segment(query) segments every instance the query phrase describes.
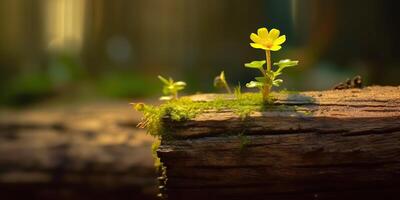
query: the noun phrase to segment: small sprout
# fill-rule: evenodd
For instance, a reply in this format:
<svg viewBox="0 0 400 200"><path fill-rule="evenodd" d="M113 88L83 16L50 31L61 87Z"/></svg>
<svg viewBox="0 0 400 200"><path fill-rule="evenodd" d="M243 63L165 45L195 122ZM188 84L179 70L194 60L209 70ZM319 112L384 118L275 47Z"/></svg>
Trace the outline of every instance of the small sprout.
<svg viewBox="0 0 400 200"><path fill-rule="evenodd" d="M240 98L242 94L241 89L241 87L240 82L238 86L234 88L234 94L236 98Z"/></svg>
<svg viewBox="0 0 400 200"><path fill-rule="evenodd" d="M266 54L266 59L259 61L253 61L244 65L248 68L258 69L262 73L263 77L255 77L256 81L252 81L246 84L246 87L251 88L257 88L262 92L264 102L269 100L269 94L272 86L279 86L284 81L281 79L276 79L281 73L284 68L289 67L296 66L298 63L298 61L292 61L288 59L279 61L280 62L272 64L278 67L277 71L273 71L271 63L271 51L277 51L281 49L281 45L287 40L285 35L280 36L280 31L276 29L272 29L272 30L268 32L267 28L260 28L257 30L257 34L253 33L250 35L250 39L255 43L249 43L253 48L265 50ZM267 65L266 70L264 67L265 63Z"/></svg>
<svg viewBox="0 0 400 200"><path fill-rule="evenodd" d="M221 71L220 75L215 77L214 82L214 87L219 88L225 88L227 92L227 93L231 94L232 93L230 88L226 80L225 76L224 71Z"/></svg>
<svg viewBox="0 0 400 200"><path fill-rule="evenodd" d="M166 101L176 99L178 99L178 91L185 89L186 83L182 81L174 82L175 81L171 78L167 79L161 76L158 76L158 77L164 84L163 89L163 93L165 96L160 97L160 100Z"/></svg>

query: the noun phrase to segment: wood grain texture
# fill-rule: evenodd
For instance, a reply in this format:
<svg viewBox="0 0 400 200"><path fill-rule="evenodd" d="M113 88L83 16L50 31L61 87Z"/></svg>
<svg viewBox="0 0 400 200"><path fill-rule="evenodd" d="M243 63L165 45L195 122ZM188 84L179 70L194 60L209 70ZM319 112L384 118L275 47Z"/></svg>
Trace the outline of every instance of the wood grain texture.
<svg viewBox="0 0 400 200"><path fill-rule="evenodd" d="M127 102L117 103L108 102L104 103L38 107L25 110L0 110L0 196L9 199L114 199L122 199L128 197L142 199L155 199L157 192L157 184L151 149L153 138L145 133L145 130L137 129L136 125L140 119L139 113L135 113Z"/></svg>
<svg viewBox="0 0 400 200"><path fill-rule="evenodd" d="M262 112L255 112L243 120L233 112L228 110L206 112L189 121L177 122L165 121L176 139L163 141L157 153L167 169L166 194L173 199L206 199L245 199L356 199L368 199L400 197L400 87L374 87L335 91L307 92L291 95L279 95L275 103ZM206 101L213 98L213 95L191 97L197 100Z"/></svg>

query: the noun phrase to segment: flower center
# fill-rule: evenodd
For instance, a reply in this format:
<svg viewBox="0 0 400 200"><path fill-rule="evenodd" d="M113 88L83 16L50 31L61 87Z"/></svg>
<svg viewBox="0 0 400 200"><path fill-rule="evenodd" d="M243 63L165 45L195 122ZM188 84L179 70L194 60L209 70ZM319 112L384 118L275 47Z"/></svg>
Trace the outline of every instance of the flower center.
<svg viewBox="0 0 400 200"><path fill-rule="evenodd" d="M263 45L268 48L271 48L273 46L273 42L271 40L267 39L263 41L262 40L262 45Z"/></svg>

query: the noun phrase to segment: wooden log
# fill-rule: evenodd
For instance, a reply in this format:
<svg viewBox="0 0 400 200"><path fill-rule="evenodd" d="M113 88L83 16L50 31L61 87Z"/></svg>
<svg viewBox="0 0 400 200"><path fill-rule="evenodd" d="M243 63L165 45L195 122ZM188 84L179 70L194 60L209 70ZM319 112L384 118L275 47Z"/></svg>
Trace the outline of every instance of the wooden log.
<svg viewBox="0 0 400 200"><path fill-rule="evenodd" d="M302 92L298 94L276 94L277 100L263 111L251 113L247 118L243 119L230 110L208 111L184 122L174 122L168 119L164 122L173 136L174 140L163 140L157 152L166 170L165 195L172 199L355 199L400 198L400 87L380 87L376 86L362 89L336 90L315 92ZM212 100L216 95L198 95L191 98L200 101Z"/></svg>
<svg viewBox="0 0 400 200"><path fill-rule="evenodd" d="M157 184L151 149L153 138L145 133L145 130L137 129L136 125L140 119L140 114L132 112L128 103L108 103L60 105L32 108L25 110L0 110L0 196L6 199L100 199L126 199L127 197L135 199L156 199L157 191Z"/></svg>

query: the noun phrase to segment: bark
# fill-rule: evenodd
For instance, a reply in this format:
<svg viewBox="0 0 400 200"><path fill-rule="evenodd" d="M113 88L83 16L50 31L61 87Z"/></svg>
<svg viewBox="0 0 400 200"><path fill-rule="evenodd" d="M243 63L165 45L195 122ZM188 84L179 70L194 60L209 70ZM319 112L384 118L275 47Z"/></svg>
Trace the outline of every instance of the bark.
<svg viewBox="0 0 400 200"><path fill-rule="evenodd" d="M20 111L12 110L0 110L0 193L2 197L14 199L20 198L25 199L33 198L42 199L69 199L122 198L130 197L141 199L154 199L157 193L156 186L156 175L152 157L151 148L153 138L147 135L144 130L135 129L140 116L132 110L128 103L102 103L93 105L84 104L79 105L44 107Z"/></svg>
<svg viewBox="0 0 400 200"><path fill-rule="evenodd" d="M274 104L269 106L262 112L254 112L244 120L229 110L207 112L185 122L173 122L167 119L165 122L175 139L162 141L158 154L166 169L167 180L165 194L172 199L297 199L371 199L400 196L400 87L380 87L376 86L363 89L337 90L314 92L303 92L299 94L279 94ZM193 96L193 99L204 101L212 99L214 95Z"/></svg>

